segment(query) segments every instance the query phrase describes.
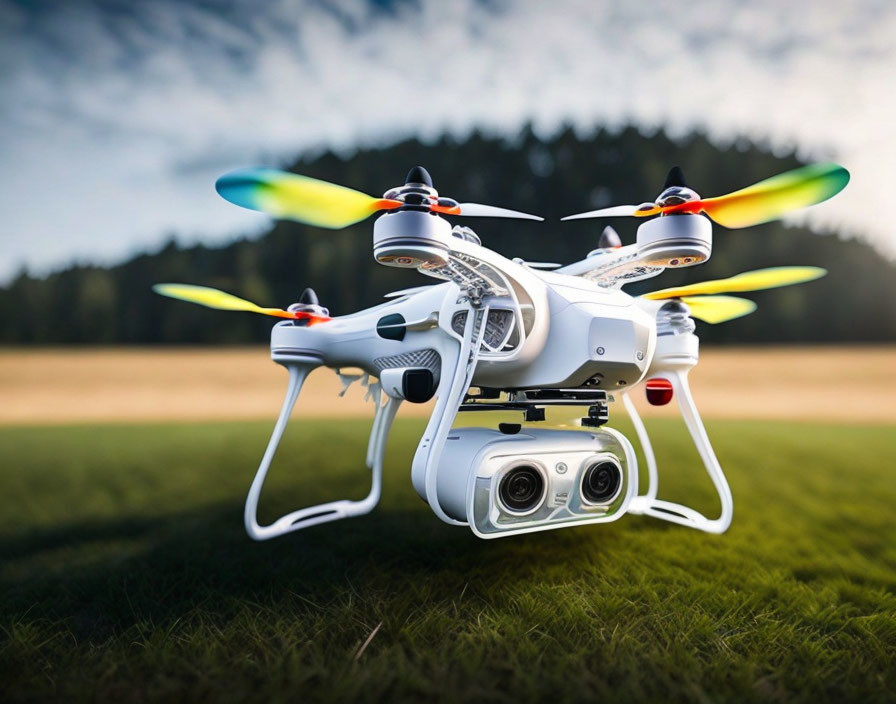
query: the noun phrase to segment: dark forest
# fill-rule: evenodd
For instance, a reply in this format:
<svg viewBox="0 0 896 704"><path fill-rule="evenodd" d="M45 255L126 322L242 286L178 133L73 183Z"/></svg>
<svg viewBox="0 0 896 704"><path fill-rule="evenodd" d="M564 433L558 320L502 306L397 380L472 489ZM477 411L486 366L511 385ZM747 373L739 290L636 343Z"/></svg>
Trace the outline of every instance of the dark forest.
<svg viewBox="0 0 896 704"><path fill-rule="evenodd" d="M370 246L371 220L340 231L321 230L291 222L277 222L260 238L239 240L223 247L178 246L174 233L165 247L108 268L75 266L38 279L24 271L0 292L0 341L7 344L230 343L265 342L271 321L250 314L218 312L155 296L149 288L156 282L182 282L216 287L265 305L286 307L311 285L334 316L376 304L388 292L433 281L419 274L382 267L373 262ZM426 165L442 195L538 213L546 218L545 223L467 218L486 245L509 257L565 263L583 258L596 244L605 221L558 222L565 214L615 204L650 201L661 189L668 167L682 166L691 186L705 196L722 194L800 165L795 155L778 156L743 142L720 148L698 133L675 141L662 133L645 135L633 128L581 137L566 129L545 142L527 128L512 140L475 134L460 143L448 138L430 144L411 139L383 148L360 151L347 158L327 152L289 165L292 170L377 195L402 181L410 165ZM749 295L760 305L755 314L720 326L701 325L700 338L712 342L864 342L896 340L896 267L867 244L776 222L742 230L715 229L713 258L704 266L675 271L626 290L634 293L776 265L816 265L829 269L828 277L806 285ZM624 243L632 242L637 222L613 219Z"/></svg>

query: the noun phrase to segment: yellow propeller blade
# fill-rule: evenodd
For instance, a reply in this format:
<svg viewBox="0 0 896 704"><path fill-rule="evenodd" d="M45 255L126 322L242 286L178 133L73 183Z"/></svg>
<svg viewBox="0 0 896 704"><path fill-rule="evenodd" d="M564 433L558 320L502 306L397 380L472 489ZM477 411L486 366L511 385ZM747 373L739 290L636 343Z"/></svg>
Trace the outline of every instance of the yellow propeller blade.
<svg viewBox="0 0 896 704"><path fill-rule="evenodd" d="M242 207L267 213L277 218L290 219L316 226L334 229L343 228L367 218L380 210L398 208L403 204L398 201L373 197L356 190L308 177L272 169L250 168L232 172L220 177L216 183L216 189L223 198Z"/></svg>
<svg viewBox="0 0 896 704"><path fill-rule="evenodd" d="M728 228L743 228L777 219L789 212L819 203L840 192L848 183L850 176L846 169L834 163L824 163L811 165L775 176L743 189L721 196L702 200L702 209L716 222Z"/></svg>
<svg viewBox="0 0 896 704"><path fill-rule="evenodd" d="M706 281L684 286L665 289L645 294L647 299L658 300L687 296L754 291L791 285L815 280L825 275L828 271L818 267L800 266L798 267L774 267L747 272L725 279Z"/></svg>
<svg viewBox="0 0 896 704"><path fill-rule="evenodd" d="M708 296L682 297L681 301L687 305L690 310L691 316L711 324L715 324L724 322L747 315L756 310L757 306L753 301L739 297L716 295Z"/></svg>
<svg viewBox="0 0 896 704"><path fill-rule="evenodd" d="M183 284L157 284L152 287L155 293L172 298L205 306L213 309L251 312L280 317L293 317L289 312L275 308L263 308L249 301L216 289L202 286Z"/></svg>

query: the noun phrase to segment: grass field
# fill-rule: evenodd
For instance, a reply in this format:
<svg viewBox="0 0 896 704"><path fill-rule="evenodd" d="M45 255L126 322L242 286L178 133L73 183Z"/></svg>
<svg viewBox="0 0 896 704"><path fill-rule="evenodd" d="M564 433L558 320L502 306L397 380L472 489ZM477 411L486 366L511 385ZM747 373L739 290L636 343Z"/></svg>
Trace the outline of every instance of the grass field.
<svg viewBox="0 0 896 704"><path fill-rule="evenodd" d="M896 427L722 420L711 421L708 428L731 480L736 505L734 525L725 536L712 536L632 515L616 523L492 541L476 540L468 530L441 525L412 491L406 469L423 421L400 419L390 445L383 502L371 516L319 526L266 544L251 543L242 530L242 500L271 426L268 422L196 424L0 428L0 552L2 700L114 701L552 701L892 701L896 684L896 479ZM261 503L268 518L309 502L362 493L367 479L360 465L367 429L359 424L306 421L289 433ZM693 467L693 451L672 420L654 420L661 457L661 494L714 510L708 483Z"/></svg>

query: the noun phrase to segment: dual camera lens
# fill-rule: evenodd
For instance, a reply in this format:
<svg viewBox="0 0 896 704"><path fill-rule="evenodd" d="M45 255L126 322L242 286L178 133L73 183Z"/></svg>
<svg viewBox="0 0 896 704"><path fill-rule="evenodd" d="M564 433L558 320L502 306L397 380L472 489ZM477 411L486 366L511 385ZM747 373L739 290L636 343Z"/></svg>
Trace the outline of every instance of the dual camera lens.
<svg viewBox="0 0 896 704"><path fill-rule="evenodd" d="M546 492L545 478L540 470L531 464L522 464L513 467L504 474L498 486L498 496L501 504L510 513L523 514L531 512L543 502ZM590 465L583 474L580 490L583 502L590 505L607 503L613 500L619 492L622 481L622 470L616 462L605 460Z"/></svg>
<svg viewBox="0 0 896 704"><path fill-rule="evenodd" d="M590 465L583 475L581 489L582 496L585 502L591 504L603 504L609 502L618 494L622 480L621 468L615 462L603 461Z"/></svg>
<svg viewBox="0 0 896 704"><path fill-rule="evenodd" d="M545 492L545 481L540 471L532 465L519 465L506 472L499 485L499 497L505 508L512 512L521 513L527 512L533 509L541 503Z"/></svg>

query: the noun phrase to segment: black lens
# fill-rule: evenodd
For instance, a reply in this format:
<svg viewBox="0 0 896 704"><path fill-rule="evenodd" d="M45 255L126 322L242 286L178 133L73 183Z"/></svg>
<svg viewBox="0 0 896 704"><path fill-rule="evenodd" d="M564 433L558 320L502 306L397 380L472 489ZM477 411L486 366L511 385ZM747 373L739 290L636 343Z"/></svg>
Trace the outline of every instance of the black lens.
<svg viewBox="0 0 896 704"><path fill-rule="evenodd" d="M540 503L544 492L544 480L541 474L535 467L528 465L522 465L513 468L506 473L499 484L499 496L502 503L508 510L519 512L529 511Z"/></svg>
<svg viewBox="0 0 896 704"><path fill-rule="evenodd" d="M618 492L622 478L621 471L618 465L609 461L604 461L590 466L585 472L582 483L582 494L585 500L590 503L604 503L612 499Z"/></svg>

